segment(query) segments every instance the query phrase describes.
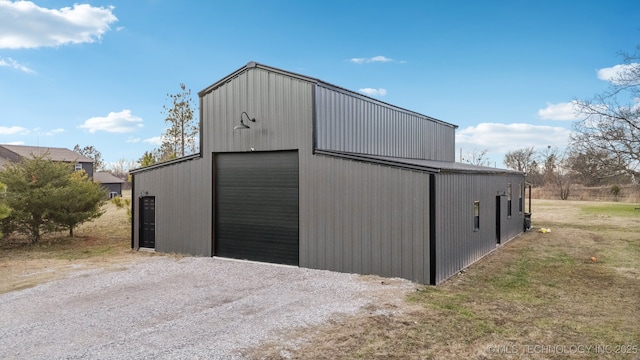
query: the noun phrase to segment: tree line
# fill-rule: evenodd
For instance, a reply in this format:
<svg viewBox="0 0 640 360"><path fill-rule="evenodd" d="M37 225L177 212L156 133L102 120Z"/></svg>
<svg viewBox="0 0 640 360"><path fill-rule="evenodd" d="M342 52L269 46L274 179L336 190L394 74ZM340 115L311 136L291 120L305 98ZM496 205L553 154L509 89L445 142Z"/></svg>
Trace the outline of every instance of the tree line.
<svg viewBox="0 0 640 360"><path fill-rule="evenodd" d="M574 123L567 150L561 151L551 146L541 149L530 147L514 150L505 154L504 165L511 169L526 172L528 181L535 186L554 186L560 199L568 199L572 185L577 183L587 186L601 186L608 185L615 189L618 184L638 183L640 179L640 45L634 54L622 53L623 63L608 89L590 99L574 101L575 109L580 120Z"/></svg>

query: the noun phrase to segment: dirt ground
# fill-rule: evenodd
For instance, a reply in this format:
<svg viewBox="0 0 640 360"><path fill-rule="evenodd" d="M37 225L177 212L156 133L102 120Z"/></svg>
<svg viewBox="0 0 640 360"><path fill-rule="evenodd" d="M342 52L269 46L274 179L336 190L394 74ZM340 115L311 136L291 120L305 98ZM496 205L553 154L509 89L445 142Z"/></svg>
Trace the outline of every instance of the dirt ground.
<svg viewBox="0 0 640 360"><path fill-rule="evenodd" d="M417 290L407 297L399 293L394 301L374 302L357 315L333 319L326 323L277 334L276 339L246 350L246 358L269 359L290 358L301 359L363 358L408 359L438 358L507 359L524 357L538 359L576 357L591 358L640 359L640 252L640 210L619 216L597 209L607 205L599 202L544 200L533 199L533 231L523 234L437 287L416 286ZM40 244L36 248L0 249L0 293L32 287L40 283L65 277L77 269L105 268L117 270L143 257L163 255L135 252L129 249L128 224L121 213L110 211L112 218L107 220L108 225L91 224L78 231L79 238ZM583 353L568 353L579 346ZM536 351L540 346L553 352ZM541 228L550 229L547 233L537 232ZM586 346L596 346L585 351Z"/></svg>
<svg viewBox="0 0 640 360"><path fill-rule="evenodd" d="M74 238L68 238L66 233L59 233L48 235L37 244L31 246L24 237L19 237L0 239L0 294L15 290L29 288L45 282L66 277L71 271L108 267L117 268L124 264L136 261L142 256L154 256L150 253L133 252L130 248L130 226L124 209L118 209L111 203L105 205L106 213L99 219L91 223L81 225L76 231Z"/></svg>
<svg viewBox="0 0 640 360"><path fill-rule="evenodd" d="M284 356L297 359L371 358L388 359L512 359L527 358L538 359L591 358L640 359L640 213L628 212L631 216L615 216L582 210L584 206L599 207L601 203L546 200L533 200L533 231L521 235L437 287L426 286L409 295L393 315L385 315L383 310L391 308L390 304L380 303L359 316L337 319L331 323L290 333L279 342L266 343L248 352L248 357L260 359L278 359ZM546 233L538 232L542 227L551 231Z"/></svg>

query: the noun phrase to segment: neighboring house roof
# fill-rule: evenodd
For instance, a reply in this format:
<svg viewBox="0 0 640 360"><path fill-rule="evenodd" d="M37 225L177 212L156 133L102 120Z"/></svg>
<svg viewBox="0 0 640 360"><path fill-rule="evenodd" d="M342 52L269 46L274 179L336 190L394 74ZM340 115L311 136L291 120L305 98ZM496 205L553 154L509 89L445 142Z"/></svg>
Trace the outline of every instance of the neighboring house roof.
<svg viewBox="0 0 640 360"><path fill-rule="evenodd" d="M121 183L125 183L125 181L115 176L108 172L95 172L93 178L95 182L104 184Z"/></svg>
<svg viewBox="0 0 640 360"><path fill-rule="evenodd" d="M31 146L15 145L0 145L0 147L5 149L23 158L33 157L33 155L40 156L46 154L52 161L73 162L79 162L94 163L92 159L65 148Z"/></svg>
<svg viewBox="0 0 640 360"><path fill-rule="evenodd" d="M5 164L11 163L10 162L10 161L1 157L0 158L0 170L2 170L4 168Z"/></svg>

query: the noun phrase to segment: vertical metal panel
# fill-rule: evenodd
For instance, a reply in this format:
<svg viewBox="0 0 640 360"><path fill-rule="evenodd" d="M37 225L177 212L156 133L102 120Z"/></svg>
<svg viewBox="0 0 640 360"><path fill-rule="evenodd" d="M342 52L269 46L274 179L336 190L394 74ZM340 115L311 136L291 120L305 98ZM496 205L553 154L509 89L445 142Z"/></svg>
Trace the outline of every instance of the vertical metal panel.
<svg viewBox="0 0 640 360"><path fill-rule="evenodd" d="M143 196L155 196L156 226L156 236L155 247L157 251L168 252L187 253L197 255L211 255L211 227L202 225L211 223L211 170L202 158L156 168L150 171L145 171L134 174L136 185L134 197ZM139 228L134 217L134 247L139 246L139 239L136 239Z"/></svg>
<svg viewBox="0 0 640 360"><path fill-rule="evenodd" d="M436 198L437 204L436 245L437 265L436 282L439 283L481 258L496 248L496 197L504 194L508 183L515 183L524 182L524 175L498 174L447 173L436 174ZM523 214L514 211L512 217L507 217L506 206L506 198L501 196L501 220L502 244L521 233L524 219ZM480 201L480 229L473 231L473 201Z"/></svg>
<svg viewBox="0 0 640 360"><path fill-rule="evenodd" d="M201 97L203 132L202 158L135 173L135 191L156 197L156 247L158 251L211 255L213 200L213 153L252 151L299 150L299 178L300 266L341 271L402 277L424 283L430 282L430 176L424 173L313 154L313 116L317 120L316 134L319 148L332 150L389 156L454 161L454 127L419 115L327 87L317 86L314 82L253 66L236 74ZM525 181L520 177L467 174L437 174L436 179L437 220L436 235L437 282L440 282L495 248L492 225L496 193L510 181L515 184ZM504 232L510 238L521 232L523 214L514 211L514 216L504 221ZM473 199L482 201L481 231L473 234ZM257 121L247 130L234 130L244 110ZM313 113L314 100L317 106L317 113Z"/></svg>
<svg viewBox="0 0 640 360"><path fill-rule="evenodd" d="M301 209L303 203L312 216L300 216L301 235L301 266L324 269L405 278L424 283L429 281L429 258L423 249L428 248L429 236L428 232L429 176L424 173L324 156L313 156L301 165L300 172L308 174L303 177L308 182L304 187L301 181ZM302 242L309 242L303 248Z"/></svg>
<svg viewBox="0 0 640 360"><path fill-rule="evenodd" d="M455 161L455 127L427 117L349 93L320 85L315 88L317 144L318 149L386 156L447 161Z"/></svg>
<svg viewBox="0 0 640 360"><path fill-rule="evenodd" d="M312 84L306 81L258 68L253 68L239 74L223 85L208 93L202 97L204 118L207 124L205 128L203 152L207 157L213 152L226 152L249 151L264 151L288 149L306 149L311 147ZM234 126L238 125L243 111L257 121L249 123L250 129L234 130Z"/></svg>

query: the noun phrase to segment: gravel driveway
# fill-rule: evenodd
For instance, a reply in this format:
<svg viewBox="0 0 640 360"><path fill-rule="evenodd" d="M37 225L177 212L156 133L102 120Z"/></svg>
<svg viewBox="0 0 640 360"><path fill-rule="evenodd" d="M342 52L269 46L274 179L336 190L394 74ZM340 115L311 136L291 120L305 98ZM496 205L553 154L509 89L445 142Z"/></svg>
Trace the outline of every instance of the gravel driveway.
<svg viewBox="0 0 640 360"><path fill-rule="evenodd" d="M416 286L410 282L398 279L383 279L375 277L216 258L196 257L177 258L159 256L141 259L134 264L111 268L75 271L65 279L49 282L33 288L0 295L0 359L240 359L240 351L278 337L279 331L321 323L334 316L357 313L370 303L402 302L403 294Z"/></svg>

